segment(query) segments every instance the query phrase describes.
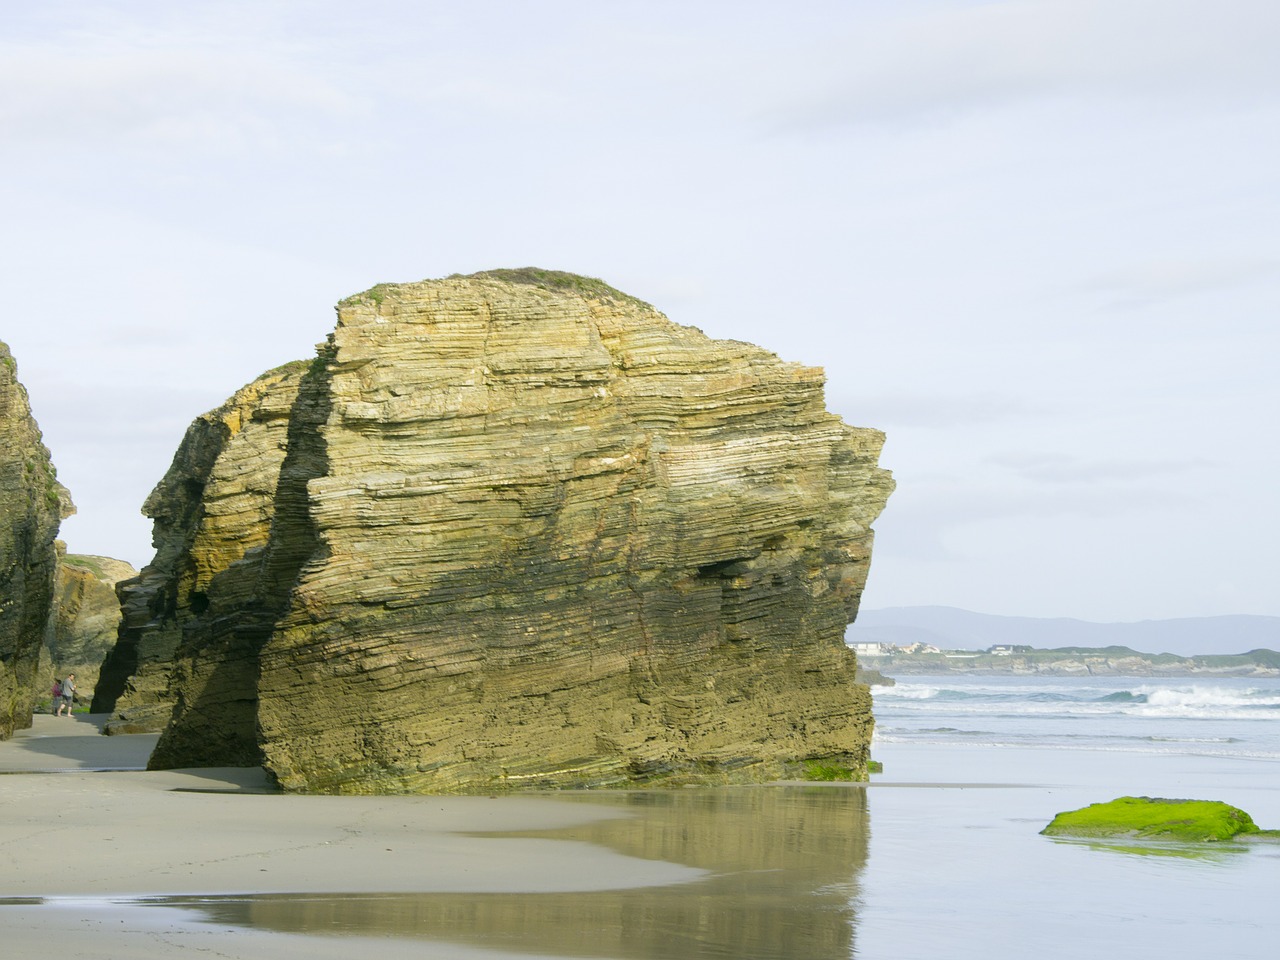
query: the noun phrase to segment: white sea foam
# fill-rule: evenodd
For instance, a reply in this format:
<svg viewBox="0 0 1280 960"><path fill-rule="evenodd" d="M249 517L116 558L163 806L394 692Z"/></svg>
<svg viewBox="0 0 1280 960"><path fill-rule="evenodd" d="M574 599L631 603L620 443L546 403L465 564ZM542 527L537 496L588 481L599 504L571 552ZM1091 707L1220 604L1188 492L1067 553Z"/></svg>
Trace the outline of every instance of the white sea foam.
<svg viewBox="0 0 1280 960"><path fill-rule="evenodd" d="M873 688L876 701L896 708L925 710L940 709L967 714L999 712L1044 716L1059 714L1067 716L1122 716L1203 719L1243 719L1280 720L1280 688L1227 687L1187 684L1174 687L1145 683L1119 689L1084 683L1050 686L1024 682L996 683L986 682L948 687L932 684L900 683L894 687Z"/></svg>
<svg viewBox="0 0 1280 960"><path fill-rule="evenodd" d="M1253 711L1280 708L1280 693L1252 688L1235 688L1190 686L1174 688L1137 688L1145 697L1147 706L1155 709L1194 712L1244 709Z"/></svg>
<svg viewBox="0 0 1280 960"><path fill-rule="evenodd" d="M1179 679L1169 680L1080 677L929 677L876 690L877 736L887 742L1039 747L1231 757L1273 761L1280 758L1280 681Z"/></svg>
<svg viewBox="0 0 1280 960"><path fill-rule="evenodd" d="M875 686L871 688L875 698L906 699L922 700L936 698L941 691L939 687L923 685L899 683L892 687Z"/></svg>

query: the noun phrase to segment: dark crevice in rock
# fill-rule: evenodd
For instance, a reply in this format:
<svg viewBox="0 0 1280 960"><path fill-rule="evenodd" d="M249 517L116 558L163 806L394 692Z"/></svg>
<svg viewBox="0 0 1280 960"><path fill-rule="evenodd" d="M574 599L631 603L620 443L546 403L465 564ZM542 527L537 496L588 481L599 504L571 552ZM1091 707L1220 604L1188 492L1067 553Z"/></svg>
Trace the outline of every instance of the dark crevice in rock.
<svg viewBox="0 0 1280 960"><path fill-rule="evenodd" d="M327 363L312 363L301 378L287 426L287 445L274 493L274 509L266 548L251 551L212 578L205 593L192 593L190 607L193 616L174 655L169 691L174 710L148 763L151 770L178 766L258 766L263 762L257 726L261 650L287 607L300 570L321 548L309 513L307 483L326 472L327 460L319 428L330 415ZM330 358L332 350L322 350L321 361Z"/></svg>

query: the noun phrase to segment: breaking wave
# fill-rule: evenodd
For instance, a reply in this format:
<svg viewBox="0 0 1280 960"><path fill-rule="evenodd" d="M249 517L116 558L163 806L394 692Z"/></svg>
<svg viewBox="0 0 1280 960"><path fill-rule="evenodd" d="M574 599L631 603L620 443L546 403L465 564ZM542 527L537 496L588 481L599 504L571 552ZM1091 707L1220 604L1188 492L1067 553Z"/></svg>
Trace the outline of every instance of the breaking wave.
<svg viewBox="0 0 1280 960"><path fill-rule="evenodd" d="M960 689L937 684L899 683L895 687L873 688L876 703L911 710L941 708L960 713L1006 713L1082 715L1102 715L1113 714L1158 718L1219 719L1280 719L1280 690L1275 687L1243 687L1205 686L1196 684L1160 685L1145 683L1121 690L1108 690L1082 685L1049 689L1021 683L1007 685L991 683Z"/></svg>

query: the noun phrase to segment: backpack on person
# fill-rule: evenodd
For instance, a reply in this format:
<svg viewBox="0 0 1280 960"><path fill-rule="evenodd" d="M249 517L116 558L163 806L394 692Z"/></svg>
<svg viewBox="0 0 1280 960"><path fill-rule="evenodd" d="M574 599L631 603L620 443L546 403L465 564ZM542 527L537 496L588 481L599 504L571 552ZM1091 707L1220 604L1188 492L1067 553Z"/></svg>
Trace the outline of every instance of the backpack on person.
<svg viewBox="0 0 1280 960"><path fill-rule="evenodd" d="M52 689L52 696L55 698L61 697L62 693L62 684L60 680L55 680Z"/></svg>

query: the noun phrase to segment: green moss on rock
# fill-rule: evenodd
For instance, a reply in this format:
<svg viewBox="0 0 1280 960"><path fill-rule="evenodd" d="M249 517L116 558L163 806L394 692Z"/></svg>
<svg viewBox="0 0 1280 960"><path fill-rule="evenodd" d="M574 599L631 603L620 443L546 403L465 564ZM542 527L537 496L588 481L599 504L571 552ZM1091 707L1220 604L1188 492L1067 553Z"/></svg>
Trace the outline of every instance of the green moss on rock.
<svg viewBox="0 0 1280 960"><path fill-rule="evenodd" d="M806 762L804 780L831 782L836 781L853 781L866 778L860 778L855 770L839 762L814 760Z"/></svg>
<svg viewBox="0 0 1280 960"><path fill-rule="evenodd" d="M1259 829L1250 816L1242 810L1219 801L1138 797L1121 797L1109 802L1093 804L1081 809L1059 813L1041 833L1050 836L1086 838L1131 838L1199 842L1228 840L1238 836L1259 833Z"/></svg>
<svg viewBox="0 0 1280 960"><path fill-rule="evenodd" d="M561 271L532 267L498 269L483 271L470 275L470 277L489 278L511 283L535 286L549 291L570 293L591 299L605 299L628 303L652 310L651 304L620 291L600 279Z"/></svg>

